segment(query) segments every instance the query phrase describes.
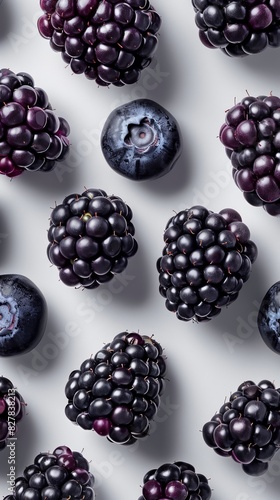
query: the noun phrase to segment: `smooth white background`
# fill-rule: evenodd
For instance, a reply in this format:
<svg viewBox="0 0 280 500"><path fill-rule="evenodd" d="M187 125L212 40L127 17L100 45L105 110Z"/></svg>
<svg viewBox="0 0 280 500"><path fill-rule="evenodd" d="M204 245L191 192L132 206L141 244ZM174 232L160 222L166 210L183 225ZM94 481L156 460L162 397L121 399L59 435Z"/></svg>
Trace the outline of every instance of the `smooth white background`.
<svg viewBox="0 0 280 500"><path fill-rule="evenodd" d="M249 206L231 179L231 169L218 135L226 110L246 95L280 94L279 49L268 49L261 54L241 59L230 59L220 51L205 48L199 40L191 0L154 1L154 6L163 17L157 53L150 68L144 71L138 84L122 88L101 88L81 75L73 75L61 58L37 32L36 23L41 13L38 0L3 0L0 9L0 64L13 70L29 72L37 85L46 89L53 107L71 124L71 157L51 173L27 173L12 180L1 176L0 185L0 273L20 273L28 277L41 289L48 303L48 322L44 338L33 352L17 357L0 359L0 372L13 380L28 404L28 414L20 424L16 446L17 476L39 451L51 450L62 443L82 452L91 462L91 470L96 476L96 492L98 500L113 499L131 500L140 497L142 479L145 472L166 462L185 460L210 479L214 500L275 500L279 498L280 476L280 455L270 463L269 472L259 478L249 478L233 460L219 457L202 441L201 429L242 381L252 379L257 383L263 379L273 380L279 386L279 356L266 347L257 329L256 318L259 305L268 288L280 279L279 260L279 219L271 217L263 210ZM164 307L164 299L159 295L156 261L161 254L163 243L162 235L167 219L176 212L197 203L203 204L215 212L230 206L239 211L259 249L259 255L249 280L241 291L238 300L211 322L198 324L181 322ZM163 405L148 438L129 448L111 444L105 439L74 426L64 415L64 387L70 372L122 330L135 330L155 337L164 347L168 365L166 390L162 398ZM85 187L98 187L122 197L133 209L139 251L130 261L122 280L91 291L68 288L59 281L56 268L52 267L46 257L47 233L51 208L72 192L82 192ZM159 180L137 183L120 176L105 163L99 144L99 137L105 119L116 106L140 97L146 97L157 101L175 116L180 126L183 145L182 155L171 172ZM7 494L8 450L0 455L0 494ZM54 338L63 339L61 347L56 346Z"/></svg>

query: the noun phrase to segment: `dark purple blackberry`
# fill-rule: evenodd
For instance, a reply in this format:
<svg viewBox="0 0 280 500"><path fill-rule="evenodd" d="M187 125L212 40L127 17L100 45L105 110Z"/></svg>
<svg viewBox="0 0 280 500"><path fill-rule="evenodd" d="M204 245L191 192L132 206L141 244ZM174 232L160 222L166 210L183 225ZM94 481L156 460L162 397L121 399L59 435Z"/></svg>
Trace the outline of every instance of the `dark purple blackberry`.
<svg viewBox="0 0 280 500"><path fill-rule="evenodd" d="M119 197L114 195L109 196L102 189L88 189L81 194L70 194L63 201L52 210L48 234L49 244L47 250L47 254L51 263L58 267L60 280L68 286L80 286L84 288L95 288L113 278L116 273L121 273L127 267L128 259L136 253L138 247L137 242L133 236L135 231L132 221L132 209Z"/></svg>
<svg viewBox="0 0 280 500"><path fill-rule="evenodd" d="M64 499L71 500L95 500L95 493L93 488L95 480L93 475L89 469L89 463L81 453L72 450L68 447L63 445L56 448L53 453L47 452L41 452L35 458L33 463L25 468L22 475L15 480L15 486L13 494L6 496L3 500L39 500L43 499L54 500L60 500Z"/></svg>
<svg viewBox="0 0 280 500"><path fill-rule="evenodd" d="M249 475L258 476L264 473L268 470L269 463L280 447L280 389L276 389L274 383L268 380L263 380L257 384L249 380L242 383L211 419L203 425L202 433L205 443L221 456L230 457L242 466L243 471Z"/></svg>
<svg viewBox="0 0 280 500"><path fill-rule="evenodd" d="M168 311L175 312L178 319L188 321L192 319L198 321L209 320L220 313L222 308L236 300L243 285L250 275L252 264L257 257L257 247L250 239L250 230L242 221L240 214L235 210L227 208L215 213L199 205L181 211L169 219L163 237L165 244L161 256L156 263L159 274L159 290L162 296L166 299L165 304Z"/></svg>
<svg viewBox="0 0 280 500"><path fill-rule="evenodd" d="M56 115L49 102L47 93L41 87L36 87L33 79L29 74L21 72L16 74L10 70L5 68L0 70L0 174L10 177L14 177L21 174L25 171L52 171L57 161L64 160L69 150L69 142L68 137L70 130L68 122L63 118Z"/></svg>
<svg viewBox="0 0 280 500"><path fill-rule="evenodd" d="M225 121L220 130L219 136L220 140L225 147L226 152L231 161L234 181L243 193L245 199L253 206L261 206L272 216L280 216L280 97L270 95L257 97L249 96L245 97L226 112Z"/></svg>
<svg viewBox="0 0 280 500"><path fill-rule="evenodd" d="M208 500L211 498L212 492L207 479L204 475L196 472L194 466L188 463L182 461L178 461L173 463L166 463L155 469L148 471L143 478L142 495L138 500L170 499L175 500Z"/></svg>
<svg viewBox="0 0 280 500"><path fill-rule="evenodd" d="M64 61L69 64L72 71L77 74L84 74L88 79L95 80L97 84L101 86L133 84L139 79L142 69L149 65L157 47L158 39L157 35L161 25L161 19L148 0L60 0L56 1L40 0L40 5L44 13L38 20L38 31L44 38L49 39L51 48L60 53Z"/></svg>
<svg viewBox="0 0 280 500"><path fill-rule="evenodd" d="M24 399L14 386L12 382L7 378L3 376L0 376L0 451L6 447L10 440L14 440L17 433L18 422L22 419L25 414L25 407L26 405Z"/></svg>
<svg viewBox="0 0 280 500"><path fill-rule="evenodd" d="M276 47L280 47L280 11L278 2L271 0L262 0L264 1L252 0L249 1L243 0L232 1L226 0L213 1L209 0L192 0L195 13L195 21L199 31L199 38L204 45L209 48L219 48L227 55L233 57L240 57L259 53L264 50L267 46Z"/></svg>
<svg viewBox="0 0 280 500"><path fill-rule="evenodd" d="M68 419L86 430L93 430L102 436L106 436L109 441L118 444L133 444L137 439L148 435L151 421L156 413L160 404L160 397L164 388L164 378L166 366L161 345L152 338L136 333L123 332L115 336L113 340L96 353L94 357L86 360L81 364L79 369L71 372L65 387L65 394L68 402L65 408L65 413Z"/></svg>

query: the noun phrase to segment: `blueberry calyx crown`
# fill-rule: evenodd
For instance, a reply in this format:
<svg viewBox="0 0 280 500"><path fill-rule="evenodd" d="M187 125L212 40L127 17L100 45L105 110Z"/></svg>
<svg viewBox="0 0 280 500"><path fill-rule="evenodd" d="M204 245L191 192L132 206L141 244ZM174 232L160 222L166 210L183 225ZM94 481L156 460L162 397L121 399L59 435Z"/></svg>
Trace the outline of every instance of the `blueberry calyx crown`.
<svg viewBox="0 0 280 500"><path fill-rule="evenodd" d="M143 118L139 124L128 124L128 133L124 140L127 145L134 147L139 154L145 153L153 146L157 143L158 137L157 131L154 124L148 118Z"/></svg>

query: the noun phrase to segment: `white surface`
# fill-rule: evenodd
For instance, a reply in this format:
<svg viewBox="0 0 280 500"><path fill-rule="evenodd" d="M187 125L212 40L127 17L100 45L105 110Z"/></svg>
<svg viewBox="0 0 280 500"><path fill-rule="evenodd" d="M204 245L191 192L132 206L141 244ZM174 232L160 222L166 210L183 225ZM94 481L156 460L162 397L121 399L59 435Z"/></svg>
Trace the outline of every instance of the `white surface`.
<svg viewBox="0 0 280 500"><path fill-rule="evenodd" d="M261 54L241 59L229 59L221 51L207 49L199 42L191 0L153 1L163 20L158 49L151 67L146 69L138 83L126 88L101 88L81 75L72 75L60 57L37 32L36 21L41 13L38 0L3 0L0 12L0 65L16 72L25 71L33 75L36 85L46 89L53 107L71 124L72 155L60 169L49 174L27 173L11 181L3 176L0 180L0 272L24 274L37 284L48 301L49 318L45 336L36 349L28 355L0 360L0 372L12 379L28 403L28 414L20 425L16 448L17 476L39 451L51 450L63 443L78 451L83 450L97 479L96 490L98 500L113 499L131 500L140 497L142 477L149 469L174 460L186 460L211 479L214 500L278 500L280 484L280 455L273 460L266 475L254 479L247 476L233 460L219 457L204 443L200 429L242 381L249 379L258 382L263 379L274 380L279 387L279 357L266 347L260 337L256 324L256 315L261 300L268 288L279 279L279 220L268 216L265 211L250 206L232 181L229 162L217 137L226 109L245 96L247 91L252 95L280 92L279 50L270 48ZM249 280L240 293L238 300L209 323L200 324L180 322L164 307L164 299L158 294L158 277L155 265L163 247L162 232L167 221L173 213L196 203L204 204L213 212L231 206L240 212L259 248L259 256ZM144 334L152 334L164 346L168 364L168 382L157 421L153 425L150 437L129 448L111 444L105 439L74 426L64 415L64 386L71 371L122 330L138 330ZM71 289L59 282L57 270L49 264L46 255L48 219L52 207L70 193L83 191L84 186L101 188L122 197L133 209L139 251L130 261L119 287L109 284L92 291ZM139 97L148 97L166 107L177 119L181 128L184 150L172 172L159 180L136 183L118 175L105 163L99 144L101 128L109 113L118 105ZM0 494L7 495L8 451L0 455ZM53 337L64 338L64 345L57 348Z"/></svg>

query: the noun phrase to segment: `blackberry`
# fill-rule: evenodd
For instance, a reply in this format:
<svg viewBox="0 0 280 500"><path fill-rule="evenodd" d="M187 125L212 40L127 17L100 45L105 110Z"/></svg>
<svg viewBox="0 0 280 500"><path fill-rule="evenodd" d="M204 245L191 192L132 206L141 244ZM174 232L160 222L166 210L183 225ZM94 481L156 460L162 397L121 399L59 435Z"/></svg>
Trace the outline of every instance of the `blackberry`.
<svg viewBox="0 0 280 500"><path fill-rule="evenodd" d="M40 34L48 40L52 49L61 53L62 58L70 67L73 73L83 74L89 79L94 80L100 86L134 84L139 78L142 70L149 65L157 48L158 34L161 24L161 19L148 0L51 0L40 0L40 5L44 13L38 20L38 29Z"/></svg>
<svg viewBox="0 0 280 500"><path fill-rule="evenodd" d="M177 461L173 463L165 463L156 469L152 469L146 473L143 479L142 494L138 500L151 500L156 498L160 499L185 500L199 499L200 500L208 500L211 498L212 492L207 479L204 475L196 472L194 466L188 463L181 461Z"/></svg>
<svg viewBox="0 0 280 500"><path fill-rule="evenodd" d="M14 439L18 429L17 430L18 422L25 416L25 402L21 394L17 390L9 379L3 376L0 376L0 451L4 449L7 445L10 439Z"/></svg>
<svg viewBox="0 0 280 500"><path fill-rule="evenodd" d="M161 256L157 261L157 267L159 274L159 292L166 299L165 304L168 310L176 313L178 319L188 321L192 319L199 322L209 320L220 313L222 308L236 300L243 285L248 279L250 275L252 264L257 257L257 248L255 244L250 238L249 228L242 221L240 214L235 210L227 208L215 213L202 206L198 205L181 211L169 219L164 232L163 238L165 244Z"/></svg>
<svg viewBox="0 0 280 500"><path fill-rule="evenodd" d="M256 476L263 474L268 470L269 463L279 448L280 442L280 434L279 430L280 422L280 389L276 389L274 383L268 380L263 380L257 384L249 379L240 385L225 402L211 420L204 424L202 432L205 443L219 455L225 457L231 457L235 462L239 463L246 474Z"/></svg>
<svg viewBox="0 0 280 500"><path fill-rule="evenodd" d="M242 57L259 53L263 51L266 47L280 47L280 15L278 3L270 0L264 0L260 2L256 0L251 1L241 0L234 1L224 0L215 1L209 0L192 0L195 13L195 22L199 30L199 38L204 45L209 48L219 48L227 55L233 57Z"/></svg>
<svg viewBox="0 0 280 500"><path fill-rule="evenodd" d="M240 102L232 107L226 112L225 121L220 130L219 135L220 141L225 146L226 154L231 160L233 177L236 184L243 193L244 198L253 206L262 206L271 216L279 216L280 210L280 97L269 95L256 97L250 96L244 97Z"/></svg>
<svg viewBox="0 0 280 500"><path fill-rule="evenodd" d="M58 117L52 109L48 96L44 89L35 86L33 78L26 72L15 73L3 67L0 71L0 174L10 177L15 177L26 171L50 171L54 169L57 161L62 161L66 156L69 150L69 143L68 136L71 130L68 123L63 117Z"/></svg>
<svg viewBox="0 0 280 500"><path fill-rule="evenodd" d="M65 394L68 402L65 408L65 414L68 419L86 430L95 430L100 436L105 436L111 442L121 444L132 444L138 439L148 435L151 421L157 412L160 402L160 397L164 389L164 378L166 366L161 345L152 338L132 332L121 332L110 342L97 352L94 357L87 359L81 364L79 369L71 372L65 387Z"/></svg>
<svg viewBox="0 0 280 500"><path fill-rule="evenodd" d="M49 244L47 250L47 254L51 263L58 267L60 280L68 286L80 286L86 288L95 288L113 278L116 273L121 273L127 267L128 259L136 253L138 246L137 242L133 236L135 231L132 221L132 210L120 197L113 195L109 197L103 189L87 189L81 194L70 194L63 201L52 210L48 235Z"/></svg>
<svg viewBox="0 0 280 500"><path fill-rule="evenodd" d="M17 500L21 499L36 500L44 499L53 500L60 500L64 499L71 500L95 500L95 493L93 488L95 479L89 468L89 463L81 453L72 450L68 447L63 445L56 448L53 453L47 452L41 452L35 458L33 463L24 469L22 476L16 478L14 490L13 494L6 496L3 500Z"/></svg>

